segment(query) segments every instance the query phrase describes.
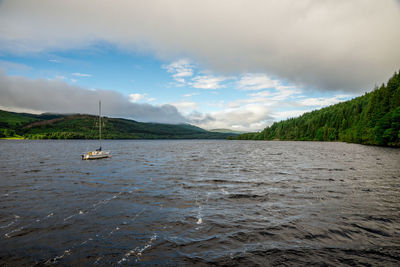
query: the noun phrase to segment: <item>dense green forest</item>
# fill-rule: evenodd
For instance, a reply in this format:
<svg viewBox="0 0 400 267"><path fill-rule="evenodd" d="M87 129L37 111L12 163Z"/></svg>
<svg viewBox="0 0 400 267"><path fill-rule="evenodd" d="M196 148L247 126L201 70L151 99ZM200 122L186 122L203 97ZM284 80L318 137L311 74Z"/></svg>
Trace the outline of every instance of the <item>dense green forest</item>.
<svg viewBox="0 0 400 267"><path fill-rule="evenodd" d="M15 113L0 110L0 138L50 139L95 139L99 137L98 126L98 117L90 115L68 115L46 114L37 115L24 113ZM102 117L102 138L107 139L224 139L234 134L211 132L205 130L188 124L181 124L175 125L171 124L149 123L144 123L126 119Z"/></svg>
<svg viewBox="0 0 400 267"><path fill-rule="evenodd" d="M249 133L238 136L236 139L247 140L290 140L321 141L340 141L372 145L400 147L400 72L394 74L389 80L386 85L383 84L372 91L354 99L327 107L322 109L306 113L299 117L277 122L257 133Z"/></svg>

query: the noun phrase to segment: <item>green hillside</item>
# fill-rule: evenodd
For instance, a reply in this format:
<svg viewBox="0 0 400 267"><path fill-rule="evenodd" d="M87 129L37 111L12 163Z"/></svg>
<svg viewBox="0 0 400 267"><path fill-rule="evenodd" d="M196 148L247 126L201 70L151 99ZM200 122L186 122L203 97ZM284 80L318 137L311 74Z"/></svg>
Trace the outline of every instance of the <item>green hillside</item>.
<svg viewBox="0 0 400 267"><path fill-rule="evenodd" d="M0 138L7 138L17 137L29 139L94 139L98 138L98 117L90 115L68 115L46 114L37 115L31 114L0 111ZM144 123L126 119L102 117L102 138L107 139L225 139L230 135L226 134L209 132L193 125L185 124L174 125L170 124L150 123Z"/></svg>
<svg viewBox="0 0 400 267"><path fill-rule="evenodd" d="M227 129L212 129L208 131L212 132L225 133L231 133L236 135L246 133L242 131L238 131Z"/></svg>
<svg viewBox="0 0 400 267"><path fill-rule="evenodd" d="M372 91L354 99L304 114L298 118L294 118L275 123L261 132L257 133L251 133L240 135L235 139L270 140L275 140L340 141L372 145L400 147L400 73L395 73L386 84L376 88Z"/></svg>
<svg viewBox="0 0 400 267"><path fill-rule="evenodd" d="M16 113L4 111L0 110L0 126L8 127L8 125L14 126L23 124L35 121L37 119L33 117L26 116L22 113Z"/></svg>

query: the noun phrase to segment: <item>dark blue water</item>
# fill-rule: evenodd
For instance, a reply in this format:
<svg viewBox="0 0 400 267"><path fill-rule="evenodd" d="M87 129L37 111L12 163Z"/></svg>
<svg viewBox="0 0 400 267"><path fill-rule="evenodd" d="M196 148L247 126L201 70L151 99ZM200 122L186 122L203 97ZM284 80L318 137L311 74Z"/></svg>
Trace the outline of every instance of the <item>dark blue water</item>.
<svg viewBox="0 0 400 267"><path fill-rule="evenodd" d="M161 265L165 266L186 265L240 265L287 266L312 264L333 266L344 265L373 265L398 266L400 262L400 150L341 143L297 142L204 141L104 141L103 148L111 151L113 158L93 161L81 161L81 153L97 147L96 141L48 141L0 140L0 265L11 266L53 265L58 266L79 265L90 266Z"/></svg>

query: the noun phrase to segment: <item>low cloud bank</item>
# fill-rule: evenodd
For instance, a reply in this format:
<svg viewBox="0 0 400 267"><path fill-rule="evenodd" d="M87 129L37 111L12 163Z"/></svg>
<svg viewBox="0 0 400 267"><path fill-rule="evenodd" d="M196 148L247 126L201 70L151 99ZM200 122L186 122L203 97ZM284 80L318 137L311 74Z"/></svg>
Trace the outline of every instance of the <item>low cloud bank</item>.
<svg viewBox="0 0 400 267"><path fill-rule="evenodd" d="M39 79L35 80L18 76L9 76L4 72L0 71L0 107L15 111L24 111L28 110L32 112L79 113L98 114L98 100L102 100L102 114L108 116L130 118L138 121L149 122L174 123L183 123L188 121L173 105L165 105L157 106L144 103L132 103L129 98L115 91L95 89L85 89L78 86L71 85L59 79L53 80L49 80Z"/></svg>

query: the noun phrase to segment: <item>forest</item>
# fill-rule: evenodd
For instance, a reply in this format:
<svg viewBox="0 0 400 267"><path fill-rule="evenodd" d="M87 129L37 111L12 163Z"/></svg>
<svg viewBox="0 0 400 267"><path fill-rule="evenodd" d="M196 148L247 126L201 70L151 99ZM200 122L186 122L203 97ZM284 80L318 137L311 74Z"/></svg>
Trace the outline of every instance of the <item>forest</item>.
<svg viewBox="0 0 400 267"><path fill-rule="evenodd" d="M98 116L79 114L68 115L52 114L43 114L39 115L23 113L17 113L0 110L0 138L44 139L99 139L98 120ZM229 133L211 132L189 124L173 124L151 123L145 123L127 119L102 117L102 138L105 139L225 139L229 136L236 135L235 133Z"/></svg>
<svg viewBox="0 0 400 267"><path fill-rule="evenodd" d="M339 141L363 144L396 147L400 147L400 72L395 72L388 82L357 98L304 114L299 117L273 123L272 125L257 133L247 133L231 138L242 140L285 140L308 141Z"/></svg>

